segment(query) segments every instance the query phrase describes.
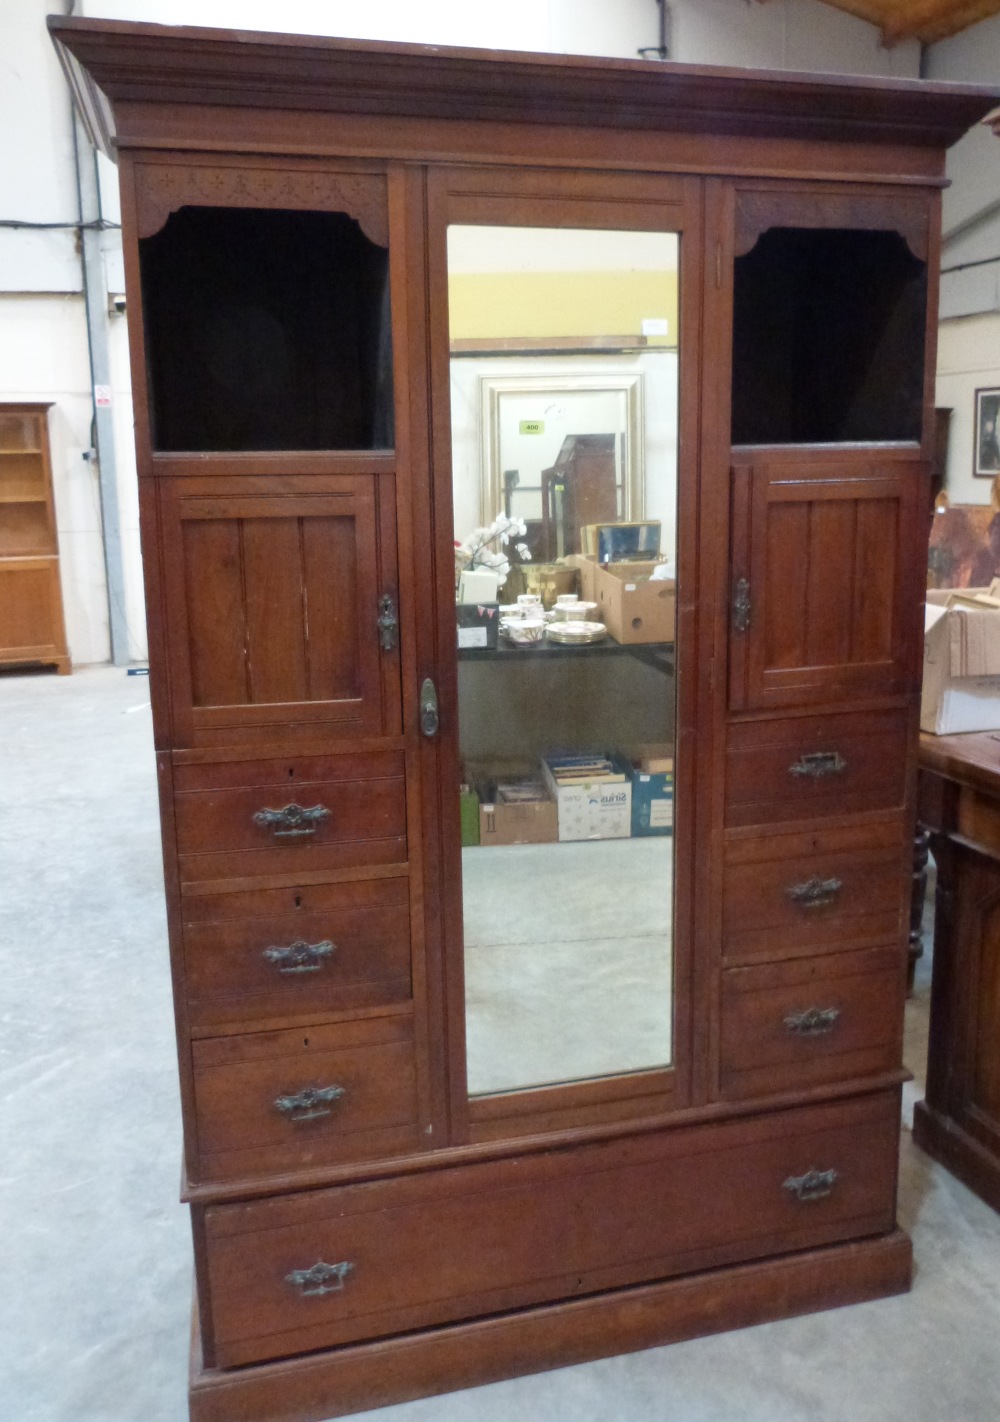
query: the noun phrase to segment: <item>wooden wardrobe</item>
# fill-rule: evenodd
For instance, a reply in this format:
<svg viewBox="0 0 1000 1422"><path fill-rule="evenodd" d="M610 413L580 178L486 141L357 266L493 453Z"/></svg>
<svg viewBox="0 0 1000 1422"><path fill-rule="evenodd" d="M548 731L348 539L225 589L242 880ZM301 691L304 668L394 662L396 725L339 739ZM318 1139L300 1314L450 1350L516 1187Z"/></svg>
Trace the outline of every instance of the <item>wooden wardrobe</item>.
<svg viewBox="0 0 1000 1422"><path fill-rule="evenodd" d="M999 96L956 86L285 37L51 17L49 23L81 108L120 171L155 732L196 1283L191 1412L197 1422L300 1422L909 1288L912 1253L895 1219L905 975L944 152ZM576 890L543 895L568 925L629 909L612 865L659 853L673 887L656 981L637 984L670 1040L648 1061L469 1094L462 885L502 883L503 848L461 849L459 711L464 664L456 653L449 364L448 229L671 235L677 246L676 628L672 656L636 669L633 649L611 647L623 675L661 677L645 695L675 743L674 835L658 841L523 847L511 898L523 898L535 863L603 865L584 915ZM590 990L571 952L564 996ZM556 1009L528 1043L559 1041ZM557 962L552 927L532 966Z"/></svg>

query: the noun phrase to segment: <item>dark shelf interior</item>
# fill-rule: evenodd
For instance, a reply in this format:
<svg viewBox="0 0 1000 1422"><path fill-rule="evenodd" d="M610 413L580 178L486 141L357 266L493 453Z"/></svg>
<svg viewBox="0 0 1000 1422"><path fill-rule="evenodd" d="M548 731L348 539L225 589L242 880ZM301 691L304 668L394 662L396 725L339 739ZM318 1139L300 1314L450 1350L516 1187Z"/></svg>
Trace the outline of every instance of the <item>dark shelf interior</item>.
<svg viewBox="0 0 1000 1422"><path fill-rule="evenodd" d="M920 441L925 351L924 343L927 290L927 264L913 255L900 233L888 231L775 227L765 232L750 252L735 259L732 403L732 442L740 444Z"/></svg>
<svg viewBox="0 0 1000 1422"><path fill-rule="evenodd" d="M341 450L385 449L393 446L392 367L387 249L372 243L345 213L182 206L157 233L139 241L154 448L162 451Z"/></svg>

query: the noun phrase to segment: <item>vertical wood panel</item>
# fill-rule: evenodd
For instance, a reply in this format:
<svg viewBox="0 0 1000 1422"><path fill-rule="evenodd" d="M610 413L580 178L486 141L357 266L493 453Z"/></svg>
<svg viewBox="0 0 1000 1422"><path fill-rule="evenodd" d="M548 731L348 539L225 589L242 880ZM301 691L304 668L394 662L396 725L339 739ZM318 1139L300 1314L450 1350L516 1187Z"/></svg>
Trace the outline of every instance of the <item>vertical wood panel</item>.
<svg viewBox="0 0 1000 1422"><path fill-rule="evenodd" d="M52 581L49 569L41 565L25 569L14 564L0 570L0 646L15 654L19 648L34 648L52 643Z"/></svg>
<svg viewBox="0 0 1000 1422"><path fill-rule="evenodd" d="M854 589L854 568L853 545L856 504L850 500L817 501L809 505L810 518L805 625L805 664L813 666L840 664L850 660L851 638L851 612Z"/></svg>
<svg viewBox="0 0 1000 1422"><path fill-rule="evenodd" d="M297 724L325 724L339 736L384 733L391 726L383 704L382 674L396 679L392 724L398 726L398 652L380 653L377 625L379 559L394 560L395 542L391 503L386 510L385 550L379 550L374 474L288 476L277 483L269 473L247 476L216 475L204 480L189 475L167 482L164 566L175 678L172 694L175 716L193 718L186 735L257 737L287 716ZM397 579L394 567L386 573L386 586L395 591Z"/></svg>
<svg viewBox="0 0 1000 1422"><path fill-rule="evenodd" d="M718 1090L718 1065L721 1024L717 965L722 943L723 859L726 730L725 719L726 688L715 672L715 658L738 639L743 645L734 664L743 705L747 695L748 645L747 634L732 635L731 576L724 561L729 517L744 519L749 527L741 540L745 560L737 576L750 577L752 473L748 468L733 485L732 516L727 504L723 470L730 458L731 346L733 188L716 179L704 182L700 216L681 236L679 361L692 378L681 378L678 480L678 673L675 829L675 934L679 952L687 946L687 992L679 958L675 981L678 1036L677 1070L683 1073L685 1049L690 1058L690 1103L696 1105L714 1098Z"/></svg>
<svg viewBox="0 0 1000 1422"><path fill-rule="evenodd" d="M307 690L300 537L300 520L293 518L250 518L242 521L250 695L252 703L283 703L307 700Z"/></svg>
<svg viewBox="0 0 1000 1422"><path fill-rule="evenodd" d="M205 521L191 520L183 524L184 570L191 664L192 701L195 706L244 705L250 700L246 674L245 621L242 586L242 568L239 521L233 519Z"/></svg>
<svg viewBox="0 0 1000 1422"><path fill-rule="evenodd" d="M860 695L894 694L914 686L921 669L914 664L912 636L916 631L923 576L915 513L923 481L921 466L892 459L876 465L863 450L845 451L835 463L817 452L759 454L752 471L750 556L751 614L746 641L745 700L730 702L745 708L817 704L832 698L839 703ZM735 551L739 540L734 529L731 542Z"/></svg>
<svg viewBox="0 0 1000 1422"><path fill-rule="evenodd" d="M179 591L177 599L182 620L186 621L186 599L183 568L184 562L183 541L176 523L171 523L169 535L165 530L160 504L161 482L147 478L138 478L138 496L144 594L145 598L150 692L154 741L157 751L174 744L178 734L173 718L173 685L178 669L168 654L168 629L164 609L165 602L163 563L169 549L177 548L178 581ZM189 666L183 674L189 688Z"/></svg>
<svg viewBox="0 0 1000 1422"><path fill-rule="evenodd" d="M399 594L400 580L396 528L396 478L380 480L376 486L375 510L376 546L376 590L378 595L385 593L391 596L401 618L402 614ZM383 727L401 729L400 645L388 651L380 646L378 652L381 698L381 714L380 723ZM400 622L400 644L404 634Z"/></svg>
<svg viewBox="0 0 1000 1422"><path fill-rule="evenodd" d="M929 825L938 875L930 1030L925 1101L916 1103L913 1139L989 1204L1000 1211L1000 864L996 857L997 829L1000 822L1000 781L997 776L995 746L989 733L944 737L921 735L920 819Z"/></svg>
<svg viewBox="0 0 1000 1422"><path fill-rule="evenodd" d="M789 668L803 665L806 646L806 603L808 588L809 539L809 505L805 503L791 504L770 503L767 508L766 552L764 600L764 663L766 667Z"/></svg>
<svg viewBox="0 0 1000 1422"><path fill-rule="evenodd" d="M748 634L746 626L741 630L734 625L737 584L742 580L749 583L751 572L751 469L744 465L734 465L731 470L731 505L729 599L727 620L729 628L728 644L729 664L729 704L732 709L742 709L746 704L748 692ZM749 618L753 618L752 600Z"/></svg>
<svg viewBox="0 0 1000 1422"><path fill-rule="evenodd" d="M432 565L435 553L432 507L441 515L436 492L448 493L442 473L432 471L429 421L433 412L423 394L430 389L428 322L429 269L427 239L427 176L425 170L403 165L393 167L390 179L390 260L393 313L399 338L393 344L396 423L397 472L391 486L379 485L379 590L386 588L398 601L401 640L395 653L379 652L386 723L401 729L406 739L407 833L411 867L411 951L418 1086L421 1115L429 1145L449 1143L447 1033L442 927L450 906L441 899L436 748L419 735L417 701L420 677L436 671L435 619L426 610L435 606ZM448 331L439 316L439 353L447 353ZM453 1018L465 1005L450 1003Z"/></svg>
<svg viewBox="0 0 1000 1422"><path fill-rule="evenodd" d="M997 1046L997 1025L1000 1021L1000 908L994 899L983 912L978 943L978 972L977 977L975 1039L972 1068L972 1106L992 1121L1000 1124L1000 1051Z"/></svg>
<svg viewBox="0 0 1000 1422"><path fill-rule="evenodd" d="M381 589L378 581L379 565L378 533L375 498L371 489L354 504L355 542L355 589L356 625L358 629L357 651L359 691L372 730L384 725L381 686L383 660L388 657L398 668L398 635L396 651L389 653L381 652L377 625L379 596ZM386 586L395 587L396 580L394 575Z"/></svg>
<svg viewBox="0 0 1000 1422"><path fill-rule="evenodd" d="M357 521L353 516L327 517L302 520L302 548L305 598L308 695L313 700L352 698L360 696L358 633L359 621L357 578Z"/></svg>
<svg viewBox="0 0 1000 1422"><path fill-rule="evenodd" d="M855 552L855 588L852 615L852 661L859 663L890 659L892 652L895 592L898 563L898 504L890 499L863 500L858 504Z"/></svg>

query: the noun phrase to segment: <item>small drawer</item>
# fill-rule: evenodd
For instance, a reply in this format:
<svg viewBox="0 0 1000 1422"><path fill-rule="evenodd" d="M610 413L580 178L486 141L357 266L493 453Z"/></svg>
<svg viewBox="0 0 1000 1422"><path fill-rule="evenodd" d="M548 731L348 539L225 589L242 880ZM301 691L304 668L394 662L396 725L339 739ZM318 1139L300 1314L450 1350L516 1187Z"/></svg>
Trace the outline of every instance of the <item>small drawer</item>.
<svg viewBox="0 0 1000 1422"><path fill-rule="evenodd" d="M388 752L363 755L240 761L180 766L175 769L175 823L182 882L190 883L263 874L278 874L400 862L406 859L405 788L402 754Z"/></svg>
<svg viewBox="0 0 1000 1422"><path fill-rule="evenodd" d="M894 1091L768 1116L686 1128L362 1184L204 1209L210 1315L207 1344L215 1366L233 1366L577 1296L719 1265L888 1231L893 1227L900 1096Z"/></svg>
<svg viewBox="0 0 1000 1422"><path fill-rule="evenodd" d="M733 841L727 846L723 896L723 958L728 963L766 961L898 941L909 914L910 864L904 861L902 827L899 820L859 830L818 828L806 834L755 836L752 841Z"/></svg>
<svg viewBox="0 0 1000 1422"><path fill-rule="evenodd" d="M341 1024L196 1041L192 1046L199 1164L191 1167L192 1177L215 1181L259 1173L388 1156L417 1148L418 1139L412 1023L409 1016L393 1016Z"/></svg>
<svg viewBox="0 0 1000 1422"><path fill-rule="evenodd" d="M409 937L408 881L404 876L381 879L221 894L187 895L182 902L184 946L189 1024L195 1031L264 1018L346 1011L404 1001L411 996Z"/></svg>
<svg viewBox="0 0 1000 1422"><path fill-rule="evenodd" d="M727 827L773 824L900 807L905 801L910 744L910 712L901 710L833 716L814 716L730 724L727 735L725 814Z"/></svg>
<svg viewBox="0 0 1000 1422"><path fill-rule="evenodd" d="M899 1069L901 1058L906 955L894 947L753 967L729 969L723 973L720 1079L721 1097L733 1100Z"/></svg>

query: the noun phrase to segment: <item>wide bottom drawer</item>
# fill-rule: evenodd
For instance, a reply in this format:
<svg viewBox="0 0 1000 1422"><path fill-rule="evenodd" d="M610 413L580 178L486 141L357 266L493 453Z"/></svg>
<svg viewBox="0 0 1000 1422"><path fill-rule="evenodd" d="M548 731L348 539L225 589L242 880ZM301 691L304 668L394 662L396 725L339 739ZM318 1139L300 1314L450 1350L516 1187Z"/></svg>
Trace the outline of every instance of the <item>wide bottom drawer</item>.
<svg viewBox="0 0 1000 1422"><path fill-rule="evenodd" d="M223 1368L575 1296L718 1265L887 1231L893 1227L899 1116L897 1091L763 1117L673 1130L565 1150L248 1203L205 1208L204 1229L211 1314L206 1327L206 1355Z"/></svg>

